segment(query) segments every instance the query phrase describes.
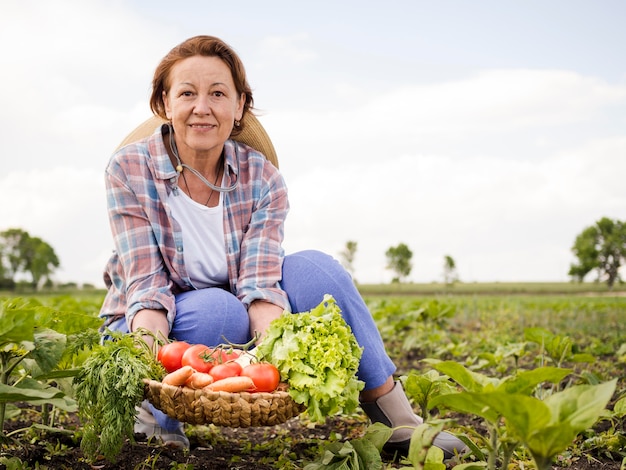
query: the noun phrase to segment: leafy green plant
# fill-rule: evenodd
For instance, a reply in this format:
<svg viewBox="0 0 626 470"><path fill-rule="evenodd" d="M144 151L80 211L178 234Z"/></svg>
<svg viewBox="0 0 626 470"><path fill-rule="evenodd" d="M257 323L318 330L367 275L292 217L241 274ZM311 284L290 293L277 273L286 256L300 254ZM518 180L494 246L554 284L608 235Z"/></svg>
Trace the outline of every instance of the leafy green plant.
<svg viewBox="0 0 626 470"><path fill-rule="evenodd" d="M578 385L553 394L542 400L529 395L543 382L557 383L572 371L563 368L545 367L523 372L503 379L494 379L468 370L461 365L451 362L433 363L434 368L452 377L465 390L458 393L441 395L433 399L434 404L483 417L490 434L488 469L495 469L496 457L500 452L505 469L518 440L528 448L539 470L547 469L555 455L569 446L577 434L595 423L604 410L615 389L616 380L598 385ZM504 426L500 425L500 418L504 418Z"/></svg>
<svg viewBox="0 0 626 470"><path fill-rule="evenodd" d="M283 380L289 384L289 393L296 403L306 404L306 413L313 421L323 422L327 416L343 412L349 413L357 408L359 392L365 384L356 378L356 374L362 352L350 328L345 322L333 297L327 295L321 303L310 311L294 315L287 312L272 322L265 337L258 348L258 356L275 365L280 372Z"/></svg>
<svg viewBox="0 0 626 470"><path fill-rule="evenodd" d="M462 365L452 361L427 361L437 370L449 376L465 390L460 393L442 394L432 398L432 406L444 406L459 411L482 417L489 434L483 444L487 450L488 469L494 469L498 458L503 462L503 469L507 466L513 452L520 442L509 428L507 423L501 424L502 415L496 410L488 406L488 401L484 398L490 393L498 393L512 397L530 395L539 384L546 382L557 382L561 380L571 372L565 369L546 367L520 372L513 376L508 376L504 378L494 378L469 370ZM475 448L474 453L481 459L485 459L484 455ZM475 436L481 439L485 439L480 436Z"/></svg>
<svg viewBox="0 0 626 470"><path fill-rule="evenodd" d="M551 362L557 367L561 367L566 361L579 362L594 362L595 358L591 354L574 353L575 344L572 339L566 335L556 335L543 328L529 328L525 330L525 336L528 341L538 343L545 352Z"/></svg>
<svg viewBox="0 0 626 470"><path fill-rule="evenodd" d="M513 371L517 371L520 365L519 362L528 352L526 342L499 344L494 352L485 351L478 354L479 363L473 367L474 370L478 370L488 368L494 368L499 374L505 374L509 369L511 367ZM509 363L512 358L513 363L509 365Z"/></svg>
<svg viewBox="0 0 626 470"><path fill-rule="evenodd" d="M321 454L316 461L308 464L304 468L304 470L383 470L383 465L380 453L384 444L389 438L393 432L390 428L379 423L376 423L368 427L365 435L361 438L351 440L344 442L332 442L324 446L321 450Z"/></svg>
<svg viewBox="0 0 626 470"><path fill-rule="evenodd" d="M76 411L76 404L67 389L63 390L63 381L74 375L77 370L70 368L74 364L68 351L68 343L72 344L72 328L93 324L97 319L70 312L60 312L33 300L27 301L18 298L4 301L0 306L0 431L2 435L7 412L13 417L18 410L11 403L20 402L43 406L43 424L52 425L50 407L55 407L68 412ZM63 359L68 367L60 368Z"/></svg>
<svg viewBox="0 0 626 470"><path fill-rule="evenodd" d="M30 466L17 457L0 457L0 463L4 465L7 470L30 470Z"/></svg>
<svg viewBox="0 0 626 470"><path fill-rule="evenodd" d="M84 431L81 443L81 447L88 459L94 460L99 451L110 461L114 461L119 453L125 438L133 439L133 430L137 407L142 402L144 395L144 378L160 379L164 374L164 369L156 360L150 347L142 339L143 331L139 330L131 334L124 334L117 332L109 332L112 338L95 348L91 355L84 363L74 379L79 410L84 426Z"/></svg>
<svg viewBox="0 0 626 470"><path fill-rule="evenodd" d="M566 449L578 434L593 425L603 413L615 389L617 379L598 385L576 385L547 397L543 402L533 397L515 397L502 394L490 394L486 396L492 408L500 413L530 452L538 470L549 470L556 455Z"/></svg>
<svg viewBox="0 0 626 470"><path fill-rule="evenodd" d="M403 378L403 383L405 391L410 398L418 405L421 411L421 415L425 421L428 421L432 407L431 403L431 399L440 395L456 392L456 388L450 380L448 376L439 374L436 370L430 370L424 373L419 373L418 371L412 370L409 375Z"/></svg>

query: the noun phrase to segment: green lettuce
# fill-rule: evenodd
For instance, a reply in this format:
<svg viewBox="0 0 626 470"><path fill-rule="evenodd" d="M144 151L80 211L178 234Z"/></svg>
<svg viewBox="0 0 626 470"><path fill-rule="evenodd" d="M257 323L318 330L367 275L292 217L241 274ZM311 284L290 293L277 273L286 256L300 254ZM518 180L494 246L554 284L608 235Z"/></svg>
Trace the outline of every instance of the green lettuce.
<svg viewBox="0 0 626 470"><path fill-rule="evenodd" d="M306 412L312 421L323 422L327 416L354 411L359 404L358 397L364 385L356 376L362 352L350 328L343 318L334 298L327 294L320 304L308 312L293 314L286 312L271 323L266 336L258 348L259 357L275 365L281 373L281 380L289 384L289 393L295 402L306 405Z"/></svg>

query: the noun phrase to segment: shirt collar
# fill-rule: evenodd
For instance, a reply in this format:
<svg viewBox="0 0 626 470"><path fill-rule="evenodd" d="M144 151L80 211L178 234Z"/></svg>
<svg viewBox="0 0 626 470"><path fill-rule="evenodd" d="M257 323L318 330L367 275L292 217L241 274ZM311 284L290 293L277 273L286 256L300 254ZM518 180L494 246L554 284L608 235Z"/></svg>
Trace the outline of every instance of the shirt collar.
<svg viewBox="0 0 626 470"><path fill-rule="evenodd" d="M177 176L176 170L172 164L169 155L165 146L165 140L169 138L170 129L166 123L157 128L148 140L149 153L153 159L156 176L161 179L170 179ZM232 140L227 140L224 145L225 165L227 169L227 176L232 184L239 177L238 173L239 171L237 151L237 144Z"/></svg>

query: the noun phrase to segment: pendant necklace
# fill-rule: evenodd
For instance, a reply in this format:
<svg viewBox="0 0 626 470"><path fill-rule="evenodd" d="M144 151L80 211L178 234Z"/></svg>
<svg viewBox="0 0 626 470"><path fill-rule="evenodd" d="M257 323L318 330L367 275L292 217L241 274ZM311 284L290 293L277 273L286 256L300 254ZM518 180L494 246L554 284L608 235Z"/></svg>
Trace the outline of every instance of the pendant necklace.
<svg viewBox="0 0 626 470"><path fill-rule="evenodd" d="M209 196L205 205L209 203L211 197L214 191L223 192L232 192L238 185L238 177L236 180L231 186L224 188L217 185L219 177L220 170L224 168L224 155L221 156L221 168L218 168L215 183L212 183L205 178L199 171L182 162L179 156L176 144L173 138L173 126L168 122L169 132L169 140L170 148L177 164L175 169L180 174L182 174L188 193L189 189L183 170L187 169L199 178L205 185L211 189ZM237 167L239 167L239 163L238 157L236 155ZM189 196L193 199L190 192ZM238 169L237 175L239 171L239 168Z"/></svg>
<svg viewBox="0 0 626 470"><path fill-rule="evenodd" d="M215 181L212 185L206 185L210 187L210 192L208 198L204 204L205 206L209 206L208 205L214 192L214 188L217 184L219 177L220 172L223 166L223 155L220 158L220 164L218 168ZM182 175L184 183L190 198L194 200L187 182L186 177L183 171L183 165L182 165L178 165L176 169ZM188 168L192 169L186 165L184 165L187 169ZM198 173L193 172L198 176Z"/></svg>

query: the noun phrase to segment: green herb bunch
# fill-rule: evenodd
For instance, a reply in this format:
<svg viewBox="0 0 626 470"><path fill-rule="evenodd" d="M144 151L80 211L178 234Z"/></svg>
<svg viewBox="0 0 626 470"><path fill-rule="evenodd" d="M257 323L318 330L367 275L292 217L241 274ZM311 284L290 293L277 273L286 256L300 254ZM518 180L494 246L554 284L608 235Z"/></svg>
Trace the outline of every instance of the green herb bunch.
<svg viewBox="0 0 626 470"><path fill-rule="evenodd" d="M271 323L266 336L258 347L260 357L275 365L281 373L281 379L289 384L289 392L294 401L305 405L309 416L313 421L323 422L326 417L337 413L353 411L359 405L358 396L364 385L356 376L362 352L350 328L343 318L334 298L328 294L319 305L310 311L296 314L286 313Z"/></svg>
<svg viewBox="0 0 626 470"><path fill-rule="evenodd" d="M136 407L144 400L144 378L152 378L159 379L163 376L164 370L155 359L151 349L139 335L113 332L111 338L95 348L74 379L80 416L84 425L84 432L80 447L86 456L92 460L101 452L108 461L114 461L120 451L126 437L133 439L133 431L136 414Z"/></svg>

